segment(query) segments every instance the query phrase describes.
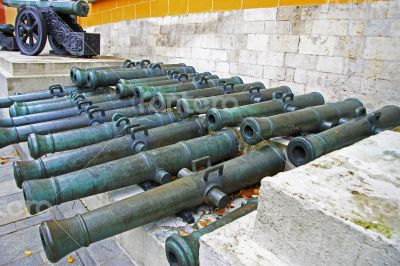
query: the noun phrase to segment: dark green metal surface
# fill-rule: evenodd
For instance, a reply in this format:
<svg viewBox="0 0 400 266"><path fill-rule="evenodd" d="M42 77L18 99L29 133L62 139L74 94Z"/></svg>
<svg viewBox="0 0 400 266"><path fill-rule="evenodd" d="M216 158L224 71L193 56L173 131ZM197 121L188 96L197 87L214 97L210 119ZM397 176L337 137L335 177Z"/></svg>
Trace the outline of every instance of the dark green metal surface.
<svg viewBox="0 0 400 266"><path fill-rule="evenodd" d="M179 142L171 145L144 152L131 156L83 169L79 171L45 179L25 181L22 185L25 201L29 211L32 214L45 209L50 206L93 195L144 182L148 180L160 184L164 184L172 181L171 177L176 175L180 169L191 167L193 160L201 160L207 157L209 163L214 163L223 161L234 157L238 150L238 145L237 140L233 133L229 131L221 131L216 134ZM202 165L207 162L203 161Z"/></svg>
<svg viewBox="0 0 400 266"><path fill-rule="evenodd" d="M51 85L48 90L38 91L28 93L12 95L0 98L0 108L6 108L10 107L13 103L18 102L26 102L46 100L50 99L53 100L58 100L58 98L64 96L69 95L70 92L79 91L80 89L74 86ZM47 103L49 102L44 102Z"/></svg>
<svg viewBox="0 0 400 266"><path fill-rule="evenodd" d="M153 128L151 127L162 125L162 121L151 121L153 117L148 117L137 118L135 122L136 127L129 128L131 133L125 136L113 139L107 142L103 142L77 149L63 152L49 157L43 157L36 160L22 161L18 161L14 163L14 176L18 187L21 187L22 183L27 180L42 179L60 175L119 159L133 155L143 151L170 145L180 141L191 139L205 135L207 131L204 124L204 120L200 119L179 122L164 126Z"/></svg>
<svg viewBox="0 0 400 266"><path fill-rule="evenodd" d="M178 100L177 105L177 111L179 115L183 118L189 117L193 115L206 113L210 108L228 108L260 102L267 101L273 99L273 94L280 93L291 93L290 87L282 86L280 87L266 89L254 88L247 91L242 92L216 96L201 98L191 99L186 99L182 98Z"/></svg>
<svg viewBox="0 0 400 266"><path fill-rule="evenodd" d="M43 222L40 227L41 240L47 257L51 262L56 262L71 252L84 246L86 247L93 243L157 220L197 206L206 202L220 208L224 208L228 201L226 195L259 182L264 176L271 176L284 170L285 162L285 155L276 148L268 147L263 148L226 162L189 175L164 185L92 211L63 220Z"/></svg>
<svg viewBox="0 0 400 266"><path fill-rule="evenodd" d="M84 94L75 94L73 98L69 98L59 102L55 102L44 104L31 105L27 105L24 103L14 103L9 109L9 113L11 117L15 117L27 115L32 114L47 112L57 110L64 109L77 106L80 101L78 100L84 100L89 101L93 104L105 102L110 101L118 100L114 92L106 93L95 95L89 95L85 96ZM110 91L108 88L104 91Z"/></svg>
<svg viewBox="0 0 400 266"><path fill-rule="evenodd" d="M244 84L241 78L236 76L231 78L223 79L219 79L219 77L215 75L210 75L208 76L203 76L200 80L196 80L188 83L178 84L166 86L152 86L154 87L148 86L136 86L134 89L135 98L140 102L147 102L151 100L158 92L164 93L169 93L200 89L209 88L223 85L227 83L240 84Z"/></svg>
<svg viewBox="0 0 400 266"><path fill-rule="evenodd" d="M220 109L212 108L208 110L206 116L208 124L208 129L216 131L220 130L224 127L230 127L239 125L244 118L253 116L254 117L265 117L301 109L312 106L320 105L324 104L324 98L320 93L316 92L311 93L294 97L293 93L280 94L282 93L275 94L274 100L242 106L237 107Z"/></svg>
<svg viewBox="0 0 400 266"><path fill-rule="evenodd" d="M72 81L76 86L81 87L87 86L88 73L91 71L106 70L110 70L120 68L131 68L135 67L135 63L128 59L129 60L125 60L122 64L116 65L107 66L99 67L90 67L86 68L72 67L70 71L70 77Z"/></svg>
<svg viewBox="0 0 400 266"><path fill-rule="evenodd" d="M314 132L328 129L335 125L342 118L351 118L359 116L365 113L365 109L360 101L354 98L350 98L340 102L332 103L328 103L324 105L314 107L310 107L297 111L275 115L268 117L249 117L244 119L240 126L240 131L242 139L247 143L252 145L264 140L280 136L289 136L300 133L310 132Z"/></svg>
<svg viewBox="0 0 400 266"><path fill-rule="evenodd" d="M255 83L239 84L226 84L222 86L200 89L202 90L193 90L181 92L173 93L157 93L150 102L150 105L156 109L157 111L161 111L165 109L171 108L176 106L178 100L182 98L194 99L195 98L208 97L227 94L232 93L237 93L251 90L251 89L259 87L261 89L265 89L265 86L260 82L253 82Z"/></svg>
<svg viewBox="0 0 400 266"><path fill-rule="evenodd" d="M86 2L82 0L72 1L51 1L31 0L27 1L15 0L3 0L3 5L11 7L20 8L25 6L44 7L51 7L55 12L65 14L74 15L82 17L86 17L89 11L89 6Z"/></svg>
<svg viewBox="0 0 400 266"><path fill-rule="evenodd" d="M147 86L145 87L152 86L152 87L161 86L185 83L195 81L199 79L199 77L206 76L210 76L209 71L204 73L186 74L179 74L169 75L166 80L159 80L151 81L146 83L132 82L136 80L120 80L116 87L116 93L119 98L122 98L135 96L135 89L139 86ZM146 79L152 79L151 77ZM214 77L218 78L217 76Z"/></svg>
<svg viewBox="0 0 400 266"><path fill-rule="evenodd" d="M173 234L166 239L165 246L165 250L166 256L168 261L171 266L199 266L199 251L200 245L199 241L201 236L212 232L248 214L257 209L258 203L258 199L249 199L240 207L208 225L205 227L193 232L187 236L181 236L177 234Z"/></svg>
<svg viewBox="0 0 400 266"><path fill-rule="evenodd" d="M143 116L134 117L129 119L119 114L114 115L113 122L110 122L98 125L51 134L44 135L30 134L27 140L28 142L28 147L32 158L38 158L46 154L75 149L119 137L123 136L125 132L124 127L128 124L134 125L139 124L144 125L150 128L161 126L179 121L177 117L173 112L166 112L161 114L154 114Z"/></svg>
<svg viewBox="0 0 400 266"><path fill-rule="evenodd" d="M41 134L45 134L59 132L79 128L86 127L111 121L114 114L119 113L127 117L132 117L149 114L153 112L147 105L137 105L133 107L105 111L99 108L90 109L86 114L80 116L61 119L17 127L4 128L0 128L0 148L16 143L23 142L27 140L29 134L34 133Z"/></svg>
<svg viewBox="0 0 400 266"><path fill-rule="evenodd" d="M14 25L10 24L0 24L0 32L2 32L8 34L13 34L15 29Z"/></svg>
<svg viewBox="0 0 400 266"><path fill-rule="evenodd" d="M305 164L323 155L350 145L367 137L378 133L384 130L400 126L400 109L398 106L390 105L382 108L368 115L348 121L343 124L317 134L304 137L296 137L288 144L288 157L294 166L299 166Z"/></svg>
<svg viewBox="0 0 400 266"><path fill-rule="evenodd" d="M88 78L88 85L90 88L94 88L108 86L115 86L120 79L134 79L150 77L163 76L167 75L167 71L175 71L179 73L183 73L187 74L196 72L194 68L190 66L184 66L180 67L170 67L152 68L138 69L134 70L126 69L117 69L110 71L90 71Z"/></svg>

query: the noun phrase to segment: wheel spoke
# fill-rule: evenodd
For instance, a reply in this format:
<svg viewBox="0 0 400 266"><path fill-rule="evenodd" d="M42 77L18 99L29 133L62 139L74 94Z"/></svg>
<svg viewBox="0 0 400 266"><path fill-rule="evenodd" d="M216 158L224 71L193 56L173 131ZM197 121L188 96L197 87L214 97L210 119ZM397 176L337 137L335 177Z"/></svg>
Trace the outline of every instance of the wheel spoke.
<svg viewBox="0 0 400 266"><path fill-rule="evenodd" d="M38 27L38 23L36 20L32 26L32 29L36 31L37 31Z"/></svg>
<svg viewBox="0 0 400 266"><path fill-rule="evenodd" d="M39 40L38 35L37 33L33 32L32 34L35 40L38 41Z"/></svg>
<svg viewBox="0 0 400 266"><path fill-rule="evenodd" d="M30 35L29 38L29 42L30 46L34 46L34 40L32 35Z"/></svg>
<svg viewBox="0 0 400 266"><path fill-rule="evenodd" d="M28 36L28 34L24 34L22 38L22 40L25 44L26 43Z"/></svg>

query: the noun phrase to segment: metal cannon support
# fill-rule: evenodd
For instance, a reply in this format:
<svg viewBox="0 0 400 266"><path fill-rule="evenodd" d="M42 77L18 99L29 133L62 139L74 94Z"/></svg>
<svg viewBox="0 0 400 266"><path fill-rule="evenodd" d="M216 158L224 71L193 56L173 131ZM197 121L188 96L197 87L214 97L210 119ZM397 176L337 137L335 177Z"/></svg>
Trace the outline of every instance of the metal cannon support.
<svg viewBox="0 0 400 266"><path fill-rule="evenodd" d="M170 124L179 121L178 117L172 111L159 114L154 114L129 118L125 117L122 113L116 113L112 118L113 121L97 125L51 134L44 135L32 134L29 135L27 140L30 153L33 158L38 158L46 154L75 149L119 137L123 136L126 132L124 128L127 124L133 125L137 125L139 124L151 128Z"/></svg>
<svg viewBox="0 0 400 266"><path fill-rule="evenodd" d="M209 165L235 157L238 151L238 141L232 132L228 131L221 131L216 134L183 141L167 146L148 151L144 151L136 155L131 156L83 169L79 173L73 172L51 178L25 181L22 185L26 204L30 213L33 214L58 204L85 197L148 181L152 181L160 184L164 184L172 181L172 176L175 176L181 168L197 167L192 165L192 161L196 161L201 165Z"/></svg>
<svg viewBox="0 0 400 266"><path fill-rule="evenodd" d="M157 148L173 144L177 142L203 136L207 133L206 128L202 119L197 119L179 122L164 126L152 128L163 124L150 123L151 119L155 120L155 114L135 120L135 124L130 124L135 127L126 127L128 134L118 138L113 139L107 142L102 142L81 148L63 152L50 157L43 157L36 160L22 161L18 161L14 163L14 176L18 187L21 187L23 181L48 178L68 173L126 157L136 154L140 152ZM95 155L101 154L100 157Z"/></svg>
<svg viewBox="0 0 400 266"><path fill-rule="evenodd" d="M18 51L19 49L17 45L16 40L14 34L15 29L13 25L11 24L0 24L0 47L4 50L14 51Z"/></svg>
<svg viewBox="0 0 400 266"><path fill-rule="evenodd" d="M244 118L253 116L254 117L265 117L287 112L289 112L308 107L320 105L324 104L324 98L319 92L313 92L308 94L298 96L294 96L292 93L277 93L273 94L273 100L241 106L230 108L226 108L222 109L212 108L208 110L206 115L208 127L211 130L217 131L222 129L224 127L230 127L239 125Z"/></svg>
<svg viewBox="0 0 400 266"><path fill-rule="evenodd" d="M285 164L285 155L275 147L264 147L260 149L218 165L193 173L169 183L100 208L71 218L55 221L47 221L42 223L39 229L43 246L47 257L52 262L56 262L71 252L80 248L118 234L197 206L206 203L221 208L227 207L228 199L227 194L229 194L256 183L266 176L272 176L279 172L283 171Z"/></svg>
<svg viewBox="0 0 400 266"><path fill-rule="evenodd" d="M340 102L332 103L313 107L309 107L304 109L292 112L280 114L268 117L249 117L244 119L240 125L240 131L242 139L247 143L253 145L261 141L280 136L289 136L300 133L320 131L328 129L336 125L341 118L350 118L357 117L365 113L365 109L360 101L354 98L350 98Z"/></svg>
<svg viewBox="0 0 400 266"><path fill-rule="evenodd" d="M228 94L203 98L189 99L182 98L178 100L177 105L177 111L179 115L183 118L187 118L194 115L206 113L210 108L227 108L250 104L260 102L271 100L273 99L273 94L280 93L291 93L290 87L285 86L273 88L267 89L262 89L259 87L253 87L248 90L250 91L245 91L237 93Z"/></svg>
<svg viewBox="0 0 400 266"><path fill-rule="evenodd" d="M290 141L288 147L288 157L294 166L299 166L305 164L323 155L350 145L367 137L378 133L384 130L396 127L400 125L400 107L392 105L388 105L368 115L348 121L341 121L341 125L335 127L317 134L304 137L297 137Z"/></svg>
<svg viewBox="0 0 400 266"><path fill-rule="evenodd" d="M84 0L70 1L44 1L34 0L30 1L10 0L3 0L4 5L18 8L15 25L15 30L16 42L22 54L34 56L40 54L46 45L47 38L55 54L62 55L71 55L85 57L95 56L100 54L100 35L95 33L86 33L76 21L75 16L79 16L83 17L87 16L89 9L88 5Z"/></svg>
<svg viewBox="0 0 400 266"><path fill-rule="evenodd" d="M193 232L187 236L181 236L177 234L173 234L166 239L165 246L165 250L167 259L170 265L181 266L199 266L199 251L200 245L199 241L201 236L212 232L244 216L248 214L257 209L258 203L258 199L248 199L242 206L235 210L225 215L221 218L209 224L205 227Z"/></svg>
<svg viewBox="0 0 400 266"><path fill-rule="evenodd" d="M195 80L191 82L180 84L165 86L156 87L146 86L136 86L134 89L134 97L140 102L147 102L149 101L160 92L163 93L169 93L186 91L200 89L209 88L223 85L227 83L240 84L244 84L241 78L236 76L231 78L221 79L215 75L210 75L208 76L204 76L199 80Z"/></svg>

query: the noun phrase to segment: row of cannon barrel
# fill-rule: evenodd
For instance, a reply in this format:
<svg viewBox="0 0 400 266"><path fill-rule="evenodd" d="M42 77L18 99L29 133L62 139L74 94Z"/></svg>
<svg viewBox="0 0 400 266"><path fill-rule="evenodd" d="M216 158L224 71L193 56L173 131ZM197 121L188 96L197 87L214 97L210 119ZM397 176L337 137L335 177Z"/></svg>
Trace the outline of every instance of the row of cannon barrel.
<svg viewBox="0 0 400 266"><path fill-rule="evenodd" d="M43 222L40 227L40 235L48 260L55 262L76 249L165 217L190 210L204 203L220 209L229 205L229 194L258 183L264 176L271 176L284 170L287 156L293 165L299 166L330 152L349 145L371 135L400 125L400 108L391 104L369 114L359 100L353 98L326 104L324 98L318 91L296 96L288 86L266 88L262 82L244 83L240 77L222 78L207 72L198 74L193 67L182 64L151 63L147 60L132 62L128 60L121 65L102 68L71 68L71 78L75 85L67 87L53 85L48 90L10 96L0 99L1 108L9 108L10 118L0 118L0 147L26 141L33 160L14 162L14 174L17 187L22 188L28 210L32 215L56 205L132 185L142 185L147 191L83 214L63 220ZM167 258L171 264L198 265L198 240L200 236L255 209L256 202L251 202L219 220L214 225L185 237L174 235L168 238L166 245ZM255 150L239 156L239 139L231 129L240 126L240 137L249 145L262 144ZM295 136L289 143L286 154L266 140L273 138Z"/></svg>

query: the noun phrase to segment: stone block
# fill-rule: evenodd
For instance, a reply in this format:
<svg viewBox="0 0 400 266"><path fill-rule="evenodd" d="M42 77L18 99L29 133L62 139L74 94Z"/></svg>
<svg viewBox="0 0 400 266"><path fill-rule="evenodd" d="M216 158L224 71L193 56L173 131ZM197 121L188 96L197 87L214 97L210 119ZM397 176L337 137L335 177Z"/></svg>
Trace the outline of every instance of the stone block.
<svg viewBox="0 0 400 266"><path fill-rule="evenodd" d="M221 50L223 49L217 50L213 49L212 51L211 49L211 58L215 60L216 61L227 61L228 57L227 52L226 50Z"/></svg>
<svg viewBox="0 0 400 266"><path fill-rule="evenodd" d="M295 69L294 81L298 83L303 83L309 85L307 86L312 86L317 89L319 89L323 88L326 80L327 74L321 72L304 70L300 69Z"/></svg>
<svg viewBox="0 0 400 266"><path fill-rule="evenodd" d="M198 48L193 48L192 50L192 54L193 58L202 59L211 59L211 51L210 49Z"/></svg>
<svg viewBox="0 0 400 266"><path fill-rule="evenodd" d="M264 30L266 34L281 34L279 35L289 34L290 24L290 22L288 21L278 21L274 20L276 21L265 21L265 28Z"/></svg>
<svg viewBox="0 0 400 266"><path fill-rule="evenodd" d="M313 27L313 23L315 23L311 20L292 20L291 23L290 27L290 31L292 34L303 35L311 35L312 33Z"/></svg>
<svg viewBox="0 0 400 266"><path fill-rule="evenodd" d="M370 5L369 15L369 19L377 19L386 18L387 16L389 5L389 1L386 1L382 2L371 2Z"/></svg>
<svg viewBox="0 0 400 266"><path fill-rule="evenodd" d="M265 78L275 80L284 80L285 78L285 69L281 67L265 66L264 67L263 78Z"/></svg>
<svg viewBox="0 0 400 266"><path fill-rule="evenodd" d="M273 66L278 67L282 67L284 64L285 53L281 52L261 51L258 54L257 60L257 64L260 65Z"/></svg>
<svg viewBox="0 0 400 266"><path fill-rule="evenodd" d="M264 21L266 17L266 9L245 9L244 11L243 9L244 21Z"/></svg>
<svg viewBox="0 0 400 266"><path fill-rule="evenodd" d="M287 172L263 179L253 234L254 240L260 245L291 264L302 265L396 265L400 264L399 225L400 196L397 174L399 165L400 134L392 131L386 131L345 148L328 154L310 163Z"/></svg>
<svg viewBox="0 0 400 266"><path fill-rule="evenodd" d="M248 34L247 41L247 49L250 50L267 50L268 46L269 39L269 35L265 34Z"/></svg>
<svg viewBox="0 0 400 266"><path fill-rule="evenodd" d="M317 71L333 73L342 74L344 69L344 58L342 57L336 57L322 56L318 56L318 58L316 68Z"/></svg>
<svg viewBox="0 0 400 266"><path fill-rule="evenodd" d="M349 21L348 28L348 35L351 36L363 36L364 34L367 23L366 21L355 20L353 21Z"/></svg>
<svg viewBox="0 0 400 266"><path fill-rule="evenodd" d="M277 8L277 12L276 19L279 20L298 20L300 19L302 7L298 6L281 6Z"/></svg>
<svg viewBox="0 0 400 266"><path fill-rule="evenodd" d="M368 37L366 39L365 50L364 48L363 58L366 59L384 60L391 61L400 61L400 38L394 37Z"/></svg>
<svg viewBox="0 0 400 266"><path fill-rule="evenodd" d="M258 55L257 51L240 50L239 53L239 63L253 63L257 62L257 59Z"/></svg>
<svg viewBox="0 0 400 266"><path fill-rule="evenodd" d="M293 35L271 35L269 41L269 49L273 51L284 52L297 52L299 47L299 36Z"/></svg>
<svg viewBox="0 0 400 266"><path fill-rule="evenodd" d="M251 21L247 22L242 22L235 25L234 33L263 33L264 31L264 22L262 21Z"/></svg>
<svg viewBox="0 0 400 266"><path fill-rule="evenodd" d="M394 21L396 20L380 19L370 19L369 21L368 19L368 24L366 25L364 35L367 36L374 36L379 37L390 36L390 30ZM398 28L394 30L396 31L400 31L400 29Z"/></svg>
<svg viewBox="0 0 400 266"><path fill-rule="evenodd" d="M347 35L348 29L348 21L346 20L316 20L313 22L312 33L314 35Z"/></svg>
<svg viewBox="0 0 400 266"><path fill-rule="evenodd" d="M313 55L308 55L296 53L286 53L285 56L285 66L287 67L298 68L308 70L315 70L317 61L317 56Z"/></svg>
<svg viewBox="0 0 400 266"><path fill-rule="evenodd" d="M227 62L216 62L215 70L218 72L229 73L229 63Z"/></svg>
<svg viewBox="0 0 400 266"><path fill-rule="evenodd" d="M300 38L299 49L299 53L306 54L323 55L327 55L332 56L337 45L338 41L338 37L334 36L313 36L301 35Z"/></svg>

